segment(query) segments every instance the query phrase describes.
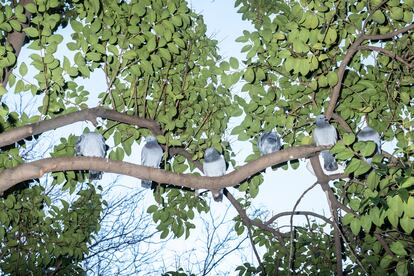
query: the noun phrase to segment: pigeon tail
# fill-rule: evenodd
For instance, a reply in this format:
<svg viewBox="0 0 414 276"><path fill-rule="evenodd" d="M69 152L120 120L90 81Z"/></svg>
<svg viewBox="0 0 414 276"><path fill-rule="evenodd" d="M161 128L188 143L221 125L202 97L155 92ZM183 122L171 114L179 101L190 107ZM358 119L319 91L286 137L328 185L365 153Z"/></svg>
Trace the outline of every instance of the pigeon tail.
<svg viewBox="0 0 414 276"><path fill-rule="evenodd" d="M148 189L151 189L152 185L152 181L148 180L142 180L141 185L141 187Z"/></svg>
<svg viewBox="0 0 414 276"><path fill-rule="evenodd" d="M222 202L223 198L223 190L219 190L221 191L212 191L214 201L218 202Z"/></svg>
<svg viewBox="0 0 414 276"><path fill-rule="evenodd" d="M334 171L338 170L338 165L333 155L328 151L322 151L321 153L324 160L324 166L325 170L330 171Z"/></svg>
<svg viewBox="0 0 414 276"><path fill-rule="evenodd" d="M90 180L98 180L102 179L102 172L100 171L96 171L90 170L89 172L89 176Z"/></svg>

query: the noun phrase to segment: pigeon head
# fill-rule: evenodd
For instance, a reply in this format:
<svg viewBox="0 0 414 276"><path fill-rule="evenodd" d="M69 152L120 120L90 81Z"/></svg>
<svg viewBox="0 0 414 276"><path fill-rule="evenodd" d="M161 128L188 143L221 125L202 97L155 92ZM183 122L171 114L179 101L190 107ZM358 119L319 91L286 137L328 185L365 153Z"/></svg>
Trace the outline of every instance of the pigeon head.
<svg viewBox="0 0 414 276"><path fill-rule="evenodd" d="M322 127L320 126L324 126L329 123L328 122L327 118L323 115L319 115L317 116L316 117L316 125Z"/></svg>
<svg viewBox="0 0 414 276"><path fill-rule="evenodd" d="M209 162L214 161L220 158L220 155L216 149L209 147L211 148L207 148L205 152L205 161Z"/></svg>
<svg viewBox="0 0 414 276"><path fill-rule="evenodd" d="M145 140L147 143L150 142L157 142L157 141L156 137L152 136L147 136L145 139Z"/></svg>
<svg viewBox="0 0 414 276"><path fill-rule="evenodd" d="M360 133L364 135L372 135L376 133L376 131L370 127L368 126L364 127L359 133Z"/></svg>
<svg viewBox="0 0 414 276"><path fill-rule="evenodd" d="M276 133L272 132L268 133L267 132L264 136L265 138L274 142L278 141L278 136L277 138Z"/></svg>

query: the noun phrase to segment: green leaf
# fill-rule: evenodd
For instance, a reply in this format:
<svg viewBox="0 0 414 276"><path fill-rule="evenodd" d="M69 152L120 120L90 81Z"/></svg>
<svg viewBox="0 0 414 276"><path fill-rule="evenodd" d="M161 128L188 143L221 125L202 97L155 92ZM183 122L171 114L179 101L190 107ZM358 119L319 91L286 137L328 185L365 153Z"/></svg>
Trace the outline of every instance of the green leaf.
<svg viewBox="0 0 414 276"><path fill-rule="evenodd" d="M370 170L371 168L371 167L368 163L364 162L361 161L360 165L354 173L355 176L359 176L364 174Z"/></svg>
<svg viewBox="0 0 414 276"><path fill-rule="evenodd" d="M348 174L353 172L357 170L361 164L361 160L359 160L355 158L353 158L349 164L347 166L345 170L346 174L347 172Z"/></svg>
<svg viewBox="0 0 414 276"><path fill-rule="evenodd" d="M349 206L355 211L357 211L359 209L360 205L360 200L358 199L353 198L355 199L351 199L349 203Z"/></svg>
<svg viewBox="0 0 414 276"><path fill-rule="evenodd" d="M376 10L372 16L372 19L376 22L380 24L383 24L385 21L385 17L381 10L377 9L379 10Z"/></svg>
<svg viewBox="0 0 414 276"><path fill-rule="evenodd" d="M404 203L403 208L405 216L412 218L414 217L414 197L410 196L412 197L409 197L406 203Z"/></svg>
<svg viewBox="0 0 414 276"><path fill-rule="evenodd" d="M331 71L327 74L327 78L329 86L332 87L336 85L338 81L338 77L336 73Z"/></svg>
<svg viewBox="0 0 414 276"><path fill-rule="evenodd" d="M404 247L404 245L399 241L394 241L390 246L391 251L396 254L400 256L406 256L408 254Z"/></svg>
<svg viewBox="0 0 414 276"><path fill-rule="evenodd" d="M409 235L411 234L414 229L414 219L410 218L406 215L400 219L400 224L404 231Z"/></svg>
<svg viewBox="0 0 414 276"><path fill-rule="evenodd" d="M33 27L26 27L28 28L24 28L24 31L28 36L33 38L34 37L38 37L39 35L39 33L37 29Z"/></svg>
<svg viewBox="0 0 414 276"><path fill-rule="evenodd" d="M395 20L402 20L404 15L404 10L400 7L392 7L390 13L390 17Z"/></svg>
<svg viewBox="0 0 414 276"><path fill-rule="evenodd" d="M408 177L402 184L401 187L404 188L408 188L412 186L413 184L414 186L414 177L410 176L412 177Z"/></svg>
<svg viewBox="0 0 414 276"><path fill-rule="evenodd" d="M19 68L19 72L21 76L25 76L27 74L28 70L27 65L23 62L22 62Z"/></svg>
<svg viewBox="0 0 414 276"><path fill-rule="evenodd" d="M15 20L10 20L9 22L11 26L13 29L14 30L20 32L22 27L22 26L19 21Z"/></svg>
<svg viewBox="0 0 414 276"><path fill-rule="evenodd" d="M370 217L371 216L365 215L361 217L361 225L365 232L369 233L370 229L371 229L372 221Z"/></svg>
<svg viewBox="0 0 414 276"><path fill-rule="evenodd" d="M156 205L152 205L147 208L147 213L153 213L158 210L158 207Z"/></svg>
<svg viewBox="0 0 414 276"><path fill-rule="evenodd" d="M363 147L361 152L363 156L368 157L366 156L371 156L376 150L377 144L371 141L367 141L365 142L364 143L364 147Z"/></svg>
<svg viewBox="0 0 414 276"><path fill-rule="evenodd" d="M28 4L24 5L24 8L29 12L33 14L37 12L37 9L35 4L33 3L26 3Z"/></svg>
<svg viewBox="0 0 414 276"><path fill-rule="evenodd" d="M354 143L355 139L356 139L354 134L350 133L346 133L344 134L342 139L345 145L352 145L350 144Z"/></svg>
<svg viewBox="0 0 414 276"><path fill-rule="evenodd" d="M343 217L342 221L345 225L349 225L355 218L355 215L351 214L352 213L348 213Z"/></svg>
<svg viewBox="0 0 414 276"><path fill-rule="evenodd" d="M407 260L402 260L398 262L396 266L396 271L398 276L404 276L409 275L408 268L408 264Z"/></svg>
<svg viewBox="0 0 414 276"><path fill-rule="evenodd" d="M238 69L239 65L239 63L238 59L234 58L235 57L230 57L229 61L230 65L233 69Z"/></svg>
<svg viewBox="0 0 414 276"><path fill-rule="evenodd" d="M255 78L255 74L253 69L251 68L247 68L246 72L244 73L243 77L246 81L251 83L253 82Z"/></svg>
<svg viewBox="0 0 414 276"><path fill-rule="evenodd" d="M380 266L383 268L388 268L392 261L393 261L393 257L389 255L385 255L381 260L380 262Z"/></svg>
<svg viewBox="0 0 414 276"><path fill-rule="evenodd" d="M380 181L380 177L377 175L375 171L371 171L367 178L367 184L370 189L374 191L377 187Z"/></svg>
<svg viewBox="0 0 414 276"><path fill-rule="evenodd" d="M329 28L326 34L325 41L328 45L331 44L332 44L336 41L337 37L337 31L335 29L331 28Z"/></svg>
<svg viewBox="0 0 414 276"><path fill-rule="evenodd" d="M361 224L359 220L355 218L356 219L352 220L350 225L352 233L355 235L358 235L361 229Z"/></svg>
<svg viewBox="0 0 414 276"><path fill-rule="evenodd" d="M0 96L2 96L6 94L7 92L7 91L1 83L0 86Z"/></svg>

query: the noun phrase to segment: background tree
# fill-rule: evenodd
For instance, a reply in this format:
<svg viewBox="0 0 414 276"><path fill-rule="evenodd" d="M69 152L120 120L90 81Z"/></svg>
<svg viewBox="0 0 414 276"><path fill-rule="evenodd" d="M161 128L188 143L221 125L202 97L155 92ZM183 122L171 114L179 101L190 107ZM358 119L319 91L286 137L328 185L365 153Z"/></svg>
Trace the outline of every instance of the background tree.
<svg viewBox="0 0 414 276"><path fill-rule="evenodd" d="M17 2L3 1L0 29L3 43L1 50L2 83L0 96L11 93L30 93L40 101L37 115L12 113L4 101L1 106L0 161L0 192L4 192L0 205L1 269L7 273L81 273L94 247L106 206L102 198L102 187L88 182L84 171L91 169L123 174L159 182L153 193L157 204L148 207L161 238L189 236L194 226L195 209L199 213L210 210L205 198L195 196L193 188L217 189L233 186L241 192L238 200L227 189L224 194L238 213L234 227L237 234L248 233L258 265L245 263L237 269L242 274L260 273L266 275L287 271L294 273L323 273L335 271L338 275L367 273L382 274L394 271L401 275L408 274L413 268L412 252L414 223L411 166L412 137L411 102L413 83L413 1L293 1L279 2L235 0L244 19L253 22L256 32L245 31L238 41L246 44L242 50L246 53L245 68L237 72L240 62L236 59L222 60L217 51L217 42L205 36L206 28L201 17L192 12L184 1L145 0L141 1L23 1ZM309 158L318 181L302 194L319 184L325 192L331 209L331 219L309 211L292 211L265 217L251 214L251 201L259 192L265 168L271 166L295 169L299 166L298 158ZM76 136L63 137L50 153L51 157L24 163L20 152L28 145L23 138L33 136L38 140L46 131L83 120L91 121L111 144L109 159L73 157ZM315 154L327 147L310 147L313 124L309 116L321 113L333 119L342 140L331 150L346 166L345 174L325 175ZM164 149L163 171L120 161L132 154L136 142L149 133L154 134ZM197 176L204 150L210 146L216 147L237 170L216 180ZM375 146L369 142L357 142L354 136L362 119L380 132L384 140L396 142L395 156L383 151L369 165L363 158L374 154ZM230 144L223 139L230 118L243 115L243 123L230 131L241 141L251 141L254 151L246 160L247 165L238 167ZM257 135L275 128L283 138L285 150L260 158L255 146ZM97 107L88 106L90 94L79 83L99 70L107 86L99 95ZM53 186L67 192L72 200L53 201L36 179L50 172ZM283 228L277 225L279 217L296 215L319 218L302 227ZM27 81L28 66L25 62L15 63L24 43L32 50L30 72L34 72L34 84ZM57 56L63 47L64 36L58 33L59 27L72 32L66 47L70 53L62 57ZM242 75L245 83L242 89L247 97L233 96L230 89ZM14 185L32 180L31 184L23 187ZM98 117L106 120L96 123ZM329 181L336 182L332 189Z"/></svg>

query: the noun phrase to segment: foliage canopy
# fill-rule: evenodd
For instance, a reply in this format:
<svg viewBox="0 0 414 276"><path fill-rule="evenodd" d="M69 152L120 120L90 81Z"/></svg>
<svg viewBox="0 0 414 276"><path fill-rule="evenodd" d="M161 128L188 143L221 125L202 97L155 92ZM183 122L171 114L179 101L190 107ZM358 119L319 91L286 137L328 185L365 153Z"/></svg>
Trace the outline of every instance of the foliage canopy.
<svg viewBox="0 0 414 276"><path fill-rule="evenodd" d="M31 145L42 138L42 132L61 126L81 110L92 108L91 102L114 112L96 128L111 144L108 159L124 160L145 135L153 133L165 150L162 169L177 173L198 173L205 148L216 147L233 166L239 165L225 134L234 135L240 141L249 141L253 149L246 162L260 158L255 139L261 132L275 130L282 136L285 149L310 144L313 125L310 115L325 114L337 128L341 140L330 150L346 167L344 174L328 176L318 169L319 161L309 155L319 183L326 192L332 209L331 218L309 221L308 225L280 231L276 221L279 216L250 218L247 214L252 200L260 191L264 173L259 171L235 187L243 196L237 200L227 191L226 196L240 214L235 219L236 234L248 233L254 246L261 246L265 253L258 257L259 265L245 263L236 268L240 275L262 274L267 275L289 271L302 274L346 274L351 275L396 273L403 276L413 272L414 230L413 126L414 45L413 0L296 1L236 0L235 4L244 19L253 23L254 31L244 31L236 41L242 43L246 59L241 61L233 57L224 60L218 53L218 43L207 36L202 16L191 11L184 0L150 0L114 1L102 0L42 1L21 0L17 1L1 1L0 26L0 69L2 103L0 110L0 137L12 137L19 127L35 123L40 132L27 141L33 131L2 147L0 153L0 179L13 168L18 175L19 165L40 158L30 153ZM0 199L0 270L9 274L46 273L83 273L82 262L89 253L88 248L100 230L102 213L107 204L102 198L103 186L90 184L84 170L52 172L48 177L28 180L6 191ZM153 194L157 204L147 207L163 239L170 235L188 237L195 226L192 222L197 213L210 211L205 197L197 197L192 190L172 185L158 184ZM371 164L364 160L376 151L372 142L358 142L355 137L362 120L380 133L383 140L395 144L395 152L376 154ZM61 139L48 153L52 157L74 157L75 135ZM7 105L7 97L32 97L39 103L37 112L18 111ZM81 82L93 78L106 84L106 91L87 91ZM286 169L298 169L297 157L290 160L277 166ZM228 122L233 117L240 117L241 124L229 130ZM20 50L31 52L29 60L19 60ZM232 92L233 85L243 82L241 93ZM50 197L50 187L58 189L60 197ZM48 127L41 123L49 118ZM95 120L87 117L76 120ZM307 216L318 216L308 211Z"/></svg>

